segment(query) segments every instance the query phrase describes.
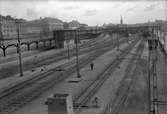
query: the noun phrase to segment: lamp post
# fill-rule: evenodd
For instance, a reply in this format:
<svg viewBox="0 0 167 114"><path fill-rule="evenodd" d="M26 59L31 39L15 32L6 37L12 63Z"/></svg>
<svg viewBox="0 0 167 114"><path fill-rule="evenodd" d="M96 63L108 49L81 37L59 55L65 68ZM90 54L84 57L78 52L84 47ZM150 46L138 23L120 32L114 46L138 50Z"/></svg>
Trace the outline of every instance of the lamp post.
<svg viewBox="0 0 167 114"><path fill-rule="evenodd" d="M23 72L22 61L21 51L20 46L21 45L19 33L20 32L19 28L20 30L20 21L18 20L16 20L17 32L18 40L17 38L18 42L18 48L19 60L19 64L20 76L23 76Z"/></svg>
<svg viewBox="0 0 167 114"><path fill-rule="evenodd" d="M76 29L75 33L75 37L76 51L76 66L77 74L77 78L81 78L79 66L79 62L78 51L78 31Z"/></svg>

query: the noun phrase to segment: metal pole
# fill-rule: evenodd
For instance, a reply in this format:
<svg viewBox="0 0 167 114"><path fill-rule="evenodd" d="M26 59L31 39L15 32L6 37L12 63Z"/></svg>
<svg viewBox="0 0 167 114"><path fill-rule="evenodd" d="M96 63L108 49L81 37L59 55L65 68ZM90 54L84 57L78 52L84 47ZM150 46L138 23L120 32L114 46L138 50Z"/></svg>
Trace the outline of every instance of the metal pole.
<svg viewBox="0 0 167 114"><path fill-rule="evenodd" d="M149 49L148 54L148 67L147 65L148 69L148 114L151 114L151 80L150 82L151 78L150 74L151 76L150 71L151 73L150 69L151 59L150 58L151 56L150 45L148 40L148 51ZM150 27L148 25L148 30L150 33L149 29L150 31Z"/></svg>
<svg viewBox="0 0 167 114"><path fill-rule="evenodd" d="M19 30L19 22L17 27L18 39L18 50L19 54L18 52L19 56L19 66L20 72L20 76L23 76L23 72L22 63L21 51L20 47L20 43Z"/></svg>
<svg viewBox="0 0 167 114"><path fill-rule="evenodd" d="M75 41L76 47L76 66L77 74L77 78L81 78L79 66L79 62L78 51L78 31L76 29L75 34L75 39L76 43Z"/></svg>
<svg viewBox="0 0 167 114"><path fill-rule="evenodd" d="M157 35L156 35L156 41L155 41L155 50L154 50L154 53L155 53L155 60L154 60L154 77L155 77L155 86L157 87L155 88L155 100L156 100L156 114L159 114L159 106L158 106L158 100L159 98L158 98L158 77L157 77L157 68L156 68L157 66L156 64L157 64L157 60L158 60L158 52L157 52L157 37L160 37L158 36L159 35L158 30L157 31L156 33ZM158 29L158 28L157 28Z"/></svg>
<svg viewBox="0 0 167 114"><path fill-rule="evenodd" d="M150 80L150 58L151 54L149 53L151 53L149 49L148 62L148 106L149 104L148 109L148 114L151 114L151 88L150 85L151 87L150 83L151 85Z"/></svg>
<svg viewBox="0 0 167 114"><path fill-rule="evenodd" d="M150 64L151 62L150 67L150 78L151 76L150 80L152 80L151 88L152 87L151 89L150 87L150 92L151 96L150 94L151 104L151 114L157 114L159 113L158 108L158 88L157 79L156 68L157 50L156 51L157 43L157 32L155 26L153 26L152 29L152 36L150 37L152 37L151 41L152 39L151 48L152 46L151 53L151 57Z"/></svg>
<svg viewBox="0 0 167 114"><path fill-rule="evenodd" d="M41 29L40 31L40 41L41 39Z"/></svg>
<svg viewBox="0 0 167 114"><path fill-rule="evenodd" d="M118 35L118 31L117 33L117 37L116 35L117 39L117 51L119 51L119 42Z"/></svg>
<svg viewBox="0 0 167 114"><path fill-rule="evenodd" d="M69 38L68 40L67 46L68 50L68 59L70 59L70 55L69 44Z"/></svg>
<svg viewBox="0 0 167 114"><path fill-rule="evenodd" d="M148 109L148 114L152 114L152 93L151 95L152 90L151 85L151 72L152 74L151 68L152 64L151 66L152 62L151 61L152 52L150 48L151 47L153 46L150 46L151 44L150 45L148 41L149 52L148 57L148 106L149 104ZM148 26L148 30L152 35L152 28L150 32L150 26ZM152 37L152 36L151 35L151 37Z"/></svg>
<svg viewBox="0 0 167 114"><path fill-rule="evenodd" d="M127 24L126 27L126 33L127 43L129 43L129 34L127 28Z"/></svg>
<svg viewBox="0 0 167 114"><path fill-rule="evenodd" d="M119 26L117 26L117 35L116 33L117 41L117 51L119 51L119 39L118 38Z"/></svg>

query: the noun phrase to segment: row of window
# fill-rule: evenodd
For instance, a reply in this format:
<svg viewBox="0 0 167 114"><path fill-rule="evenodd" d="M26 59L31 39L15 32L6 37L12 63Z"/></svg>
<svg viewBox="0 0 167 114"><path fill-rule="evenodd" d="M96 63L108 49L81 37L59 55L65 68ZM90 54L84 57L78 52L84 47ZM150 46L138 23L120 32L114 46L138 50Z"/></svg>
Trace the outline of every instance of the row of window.
<svg viewBox="0 0 167 114"><path fill-rule="evenodd" d="M16 31L14 30L3 30L3 32L2 30L3 34L10 33L16 33Z"/></svg>
<svg viewBox="0 0 167 114"><path fill-rule="evenodd" d="M3 30L1 31L3 32L16 32L16 29L5 29Z"/></svg>
<svg viewBox="0 0 167 114"><path fill-rule="evenodd" d="M2 28L8 28L6 29L11 28L17 28L15 26L11 25L3 25Z"/></svg>
<svg viewBox="0 0 167 114"><path fill-rule="evenodd" d="M8 23L12 23L12 24L16 22L12 20L11 21L9 20L1 20L1 23L7 24Z"/></svg>

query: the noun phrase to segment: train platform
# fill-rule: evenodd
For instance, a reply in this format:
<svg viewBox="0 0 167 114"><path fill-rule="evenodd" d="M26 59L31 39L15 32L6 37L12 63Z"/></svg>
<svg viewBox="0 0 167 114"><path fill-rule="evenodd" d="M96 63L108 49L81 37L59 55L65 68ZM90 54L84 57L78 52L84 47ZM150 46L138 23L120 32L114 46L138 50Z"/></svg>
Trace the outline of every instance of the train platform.
<svg viewBox="0 0 167 114"><path fill-rule="evenodd" d="M80 70L81 76L81 81L80 81L76 83L71 82L71 80L76 79L76 74L74 74L67 78L61 82L57 84L53 87L51 88L43 94L38 98L30 103L26 105L22 108L14 113L15 114L48 114L47 107L44 103L48 96L55 93L65 93L72 94L74 100L78 94L82 92L82 90L86 87L96 78L99 73L103 71L106 66L107 65L108 65L110 61L114 60L120 52L117 52L116 48L114 48L114 49L108 52L107 52L99 57L95 60L93 61L94 65L94 70L92 70L90 69L90 65L86 65L85 67ZM122 49L129 44L126 43L120 46L121 50Z"/></svg>

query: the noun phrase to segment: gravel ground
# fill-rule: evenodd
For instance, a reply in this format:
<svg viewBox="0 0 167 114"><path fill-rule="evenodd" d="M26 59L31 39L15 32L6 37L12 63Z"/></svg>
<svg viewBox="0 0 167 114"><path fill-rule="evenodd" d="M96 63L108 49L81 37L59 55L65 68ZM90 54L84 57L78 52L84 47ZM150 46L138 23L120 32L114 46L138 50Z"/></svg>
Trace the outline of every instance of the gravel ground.
<svg viewBox="0 0 167 114"><path fill-rule="evenodd" d="M148 105L147 94L147 63L148 51L147 42L143 52L143 58L144 59L140 60L139 64L135 65L137 66L137 70L134 76L134 81L132 82L132 86L131 86L129 91L128 96L124 104L120 110L118 114L146 114L147 112Z"/></svg>
<svg viewBox="0 0 167 114"><path fill-rule="evenodd" d="M167 78L167 57L164 56L160 50L157 51L159 52L158 55L157 70L158 82L159 98L160 101L167 101L167 82L166 84ZM162 105L160 106L159 107L159 114L167 114L167 105Z"/></svg>
<svg viewBox="0 0 167 114"><path fill-rule="evenodd" d="M40 62L42 60L43 62L43 60L47 61L51 59L49 58L54 58L52 57L57 56L55 55L63 50L65 49L60 49L58 50L54 49L52 50L47 51L40 53L38 53L34 55L26 57L22 59L23 63L23 69L25 72L28 68L28 70L35 68L33 67L37 67L36 64ZM18 68L19 61L17 60L14 61L1 64L0 65L0 78L6 78L10 76L17 75L18 72L19 74L19 66ZM100 36L98 37L97 37L99 42L100 42L103 40L111 38L108 36L101 38ZM3 59L1 60L5 61L7 60ZM43 66L42 64L40 67ZM17 54L16 56L18 56ZM66 57L65 55L64 57Z"/></svg>
<svg viewBox="0 0 167 114"><path fill-rule="evenodd" d="M109 105L110 101L115 99L117 90L119 86L121 81L123 78L127 68L128 63L129 65L129 60L123 60L123 61L119 66L111 75L103 85L94 96L90 101L90 102L87 103L88 106L92 106L92 102L95 97L98 97L99 99L99 107L97 108L91 108L80 110L83 111L79 114L101 114L101 113L107 105L108 103ZM134 53L136 49L136 48L139 44L139 43L132 49L131 53ZM133 55L129 55L125 58L131 58L132 56ZM114 55L110 55L111 57Z"/></svg>
<svg viewBox="0 0 167 114"><path fill-rule="evenodd" d="M90 70L90 66L88 65L86 66L82 69L81 70L82 79L81 82L77 83L69 83L68 81L75 79L76 75L74 74L62 82L58 84L54 87L47 91L46 92L45 94L41 95L42 96L32 102L21 109L15 112L14 114L47 114L47 106L45 105L44 104L45 99L52 94L57 93L69 93L73 95L73 98L79 92L87 86L88 86L88 84L92 82L97 75L101 72L108 63L109 61L113 60L114 56L118 55L116 54L115 53L113 57L110 55L117 51L116 50L115 48L114 50L110 51L99 57L95 60L94 61L95 65L95 69L92 71ZM121 46L123 47L122 48L126 45L128 45L126 44Z"/></svg>

